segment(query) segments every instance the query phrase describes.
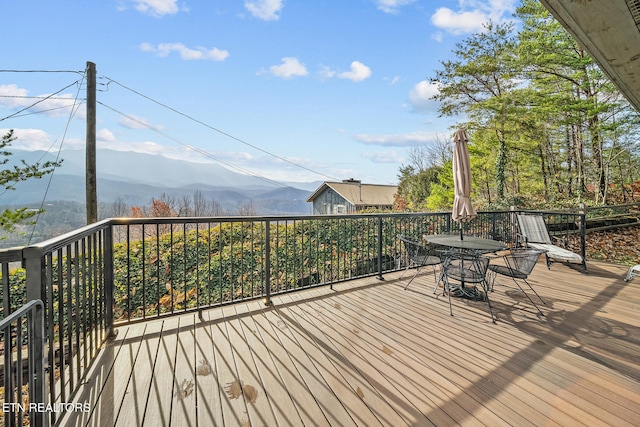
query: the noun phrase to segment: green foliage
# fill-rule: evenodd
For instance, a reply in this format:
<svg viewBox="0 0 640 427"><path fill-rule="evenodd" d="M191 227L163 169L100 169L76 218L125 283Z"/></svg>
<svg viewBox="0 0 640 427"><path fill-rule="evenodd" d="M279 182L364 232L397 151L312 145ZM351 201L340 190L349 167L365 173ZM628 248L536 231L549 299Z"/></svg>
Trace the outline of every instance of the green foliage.
<svg viewBox="0 0 640 427"><path fill-rule="evenodd" d="M468 129L473 181L472 198L477 207L496 207L524 203L534 205L544 203L550 207L571 203L605 204L609 202L625 202L638 198L632 184L640 179L640 114L634 110L583 49L563 28L537 0L522 0L516 12L522 23L520 30L509 24L488 24L483 32L475 34L457 44L451 60L443 61L431 80L438 83L439 93L433 98L440 102L441 116L465 116L465 122L458 125ZM426 206L431 210L450 209L453 198L452 180L447 180L447 165L429 187L417 177L421 171L404 167L400 169L400 188L411 188L415 183L423 192L412 191L422 197L428 193Z"/></svg>
<svg viewBox="0 0 640 427"><path fill-rule="evenodd" d="M22 268L19 268L9 271L8 282L9 280L9 305L12 311L16 310L26 303L26 270ZM0 301L5 302L4 287L0 285ZM5 313L0 310L0 319L4 318ZM3 279L0 272L0 280Z"/></svg>
<svg viewBox="0 0 640 427"><path fill-rule="evenodd" d="M114 296L116 303L116 318L178 311L203 305L224 303L263 295L266 281L266 231L263 223L221 223L203 230L187 229L161 230L161 235L148 235L143 238L114 244ZM270 280L272 293L327 281L338 280L370 272L363 270L363 262L377 256L377 220L368 218L356 219L339 219L321 222L310 220L270 224ZM395 244L393 239L385 243L386 252Z"/></svg>
<svg viewBox="0 0 640 427"><path fill-rule="evenodd" d="M427 201L432 192L432 189L440 183L440 174L443 167L435 166L430 167L425 170L418 171L412 166L405 166L400 169L398 193L401 196L407 201L409 209L415 211L424 210L427 206Z"/></svg>

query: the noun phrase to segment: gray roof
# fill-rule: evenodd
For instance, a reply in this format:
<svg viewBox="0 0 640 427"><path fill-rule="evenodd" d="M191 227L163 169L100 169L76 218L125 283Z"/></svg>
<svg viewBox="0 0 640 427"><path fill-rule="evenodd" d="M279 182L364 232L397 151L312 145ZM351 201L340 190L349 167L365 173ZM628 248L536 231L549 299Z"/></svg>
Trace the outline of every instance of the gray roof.
<svg viewBox="0 0 640 427"><path fill-rule="evenodd" d="M366 184L355 181L349 182L324 182L306 201L311 202L327 188L331 188L339 194L345 199L355 206L392 206L394 202L394 196L397 192L398 187L393 185L388 185Z"/></svg>

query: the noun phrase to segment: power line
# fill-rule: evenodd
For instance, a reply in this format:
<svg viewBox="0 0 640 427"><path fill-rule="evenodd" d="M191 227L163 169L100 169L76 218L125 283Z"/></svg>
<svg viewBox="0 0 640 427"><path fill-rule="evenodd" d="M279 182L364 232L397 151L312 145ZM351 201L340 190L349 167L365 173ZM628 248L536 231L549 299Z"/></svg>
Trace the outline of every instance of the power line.
<svg viewBox="0 0 640 427"><path fill-rule="evenodd" d="M66 97L61 97L41 96L34 96L14 95L0 95L0 98L7 98L28 99L42 99L63 100L70 100L70 98Z"/></svg>
<svg viewBox="0 0 640 427"><path fill-rule="evenodd" d="M339 179L311 169L270 152L243 140L219 129L193 117L187 114L177 110L165 104L124 85L106 76L103 78L109 79L109 83L113 83L142 97L173 112L197 123L205 127L243 144L277 159L312 173L334 180L339 181Z"/></svg>
<svg viewBox="0 0 640 427"><path fill-rule="evenodd" d="M51 94L51 95L43 97L36 102L20 110L3 118L0 118L0 122L1 122L12 117L14 117L18 115L24 111L28 110L38 104L45 101L46 100L51 98L72 86L77 84L80 80L78 80L64 87L56 92Z"/></svg>
<svg viewBox="0 0 640 427"><path fill-rule="evenodd" d="M41 114L57 110L66 109L70 108L83 103L85 101L79 101L81 102L76 102L73 104L57 107L41 110L36 111L23 114L13 115L12 118L24 117L27 116L32 115ZM69 98L65 98L63 99L70 100ZM62 98L57 98L60 99Z"/></svg>
<svg viewBox="0 0 640 427"><path fill-rule="evenodd" d="M79 94L81 87L80 83L77 88L76 95L74 100L74 104L75 108L72 108L66 123L60 144L54 164L54 168L49 177L41 205L33 225L31 233L29 237L28 244L30 244L34 234L35 230L40 214L43 210L44 205L52 182L53 176L57 167L60 157L62 149L66 136L69 127L72 119L78 110L82 102L77 102ZM85 76L83 74L83 78L80 81L84 80ZM53 145L49 148L53 147Z"/></svg>
<svg viewBox="0 0 640 427"><path fill-rule="evenodd" d="M249 175L274 185L286 188L286 186L278 182L254 173L250 171L224 161L203 150L185 143L148 124L141 120L137 119L99 101L97 103L141 125L142 126L151 130L166 138L171 140L187 148L214 160L238 171Z"/></svg>
<svg viewBox="0 0 640 427"><path fill-rule="evenodd" d="M85 71L69 70L10 70L12 69L6 70L0 69L0 72L7 73L73 73L83 75Z"/></svg>

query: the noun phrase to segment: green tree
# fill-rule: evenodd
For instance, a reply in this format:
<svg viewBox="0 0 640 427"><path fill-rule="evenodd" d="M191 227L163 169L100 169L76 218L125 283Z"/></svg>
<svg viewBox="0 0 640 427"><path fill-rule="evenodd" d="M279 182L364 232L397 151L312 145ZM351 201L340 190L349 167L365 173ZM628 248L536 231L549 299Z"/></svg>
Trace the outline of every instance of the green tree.
<svg viewBox="0 0 640 427"><path fill-rule="evenodd" d="M442 68L436 71L432 80L440 85L439 92L434 98L441 102L440 111L441 115L447 116L466 115L469 120L466 126L469 130L491 132L491 138L495 143L495 152L485 153L487 162L490 158L495 159L495 186L498 199L504 196L506 177L506 168L508 152L508 140L515 131L513 127L515 111L513 107L513 93L520 83L518 79L520 73L515 60L517 42L514 32L513 24L496 24L489 22L485 27L485 31L475 34L458 44L453 52L455 59L441 62Z"/></svg>
<svg viewBox="0 0 640 427"><path fill-rule="evenodd" d="M451 160L451 148L448 142L437 137L434 142L429 145L417 145L410 148L408 154L409 164L401 166L398 177L399 181L398 190L398 201L405 202L407 207L411 210L421 210L428 209L427 202L432 190L432 186L439 183L439 176L442 171L442 166ZM399 206L403 203L395 203Z"/></svg>
<svg viewBox="0 0 640 427"><path fill-rule="evenodd" d="M26 181L30 179L37 179L53 172L55 168L61 164L61 161L57 162L48 161L42 164L38 162L32 164L28 164L22 159L20 163L9 166L8 163L12 154L9 150L12 142L16 140L13 129L11 130L3 136L0 142L0 165L6 167L0 173L0 187L4 188L3 193L15 189L14 185L19 182ZM15 225L32 217L39 212L25 208L19 208L17 209L5 209L0 215L0 227L7 232L12 232Z"/></svg>
<svg viewBox="0 0 640 427"><path fill-rule="evenodd" d="M587 183L591 183L596 203L606 203L608 186L612 178L612 167L621 152L620 129L637 120L637 115L617 89L578 43L562 27L537 0L523 0L517 11L517 16L523 21L523 28L519 35L519 58L530 88L534 89L534 95L528 98L526 104L530 106L537 128L544 130L543 146L539 153L553 155L545 157L546 178L556 180L554 187L565 190L567 195L573 195L574 184L580 198L587 190ZM557 164L565 164L564 168L559 168Z"/></svg>

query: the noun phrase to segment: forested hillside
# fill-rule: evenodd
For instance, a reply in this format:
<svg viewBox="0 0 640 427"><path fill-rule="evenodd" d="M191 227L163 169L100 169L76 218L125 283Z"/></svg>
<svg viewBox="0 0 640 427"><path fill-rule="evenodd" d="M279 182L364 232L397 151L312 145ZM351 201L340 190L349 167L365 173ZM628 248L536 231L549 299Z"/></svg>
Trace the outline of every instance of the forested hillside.
<svg viewBox="0 0 640 427"><path fill-rule="evenodd" d="M516 11L523 27L517 28L511 23L490 23L482 33L474 34L456 46L454 59L441 62L441 67L430 76L442 116L461 117L459 125L468 129L474 188L472 198L477 206L483 208L516 206L527 207L575 206L580 202L592 205L630 201L640 190L640 116L582 48L536 0L524 0ZM407 208L437 210L451 207L453 201L450 145L444 140L440 145L414 148L409 163L400 170L400 205Z"/></svg>

